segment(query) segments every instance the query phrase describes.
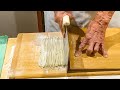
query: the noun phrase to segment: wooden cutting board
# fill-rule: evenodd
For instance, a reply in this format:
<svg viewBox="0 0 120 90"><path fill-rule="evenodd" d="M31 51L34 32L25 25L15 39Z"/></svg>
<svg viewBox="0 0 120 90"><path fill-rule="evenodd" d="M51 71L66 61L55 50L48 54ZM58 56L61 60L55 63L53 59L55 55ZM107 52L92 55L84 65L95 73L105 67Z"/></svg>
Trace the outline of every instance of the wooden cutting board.
<svg viewBox="0 0 120 90"><path fill-rule="evenodd" d="M39 36L43 35L46 36L44 35L49 35L56 36L56 35L61 37L62 34L58 32L54 32L56 33L26 33L28 34L23 33L19 34L17 38L17 42L14 55L13 58L12 64L11 67L10 77L12 78L13 77L17 78L38 77L55 76L53 77L62 76L60 75L65 76L67 75L66 71L67 72L66 68L63 68L59 70L57 69L49 69L49 70L41 68L38 63L40 56L40 44L41 44L43 43L39 43L39 38L40 40Z"/></svg>
<svg viewBox="0 0 120 90"><path fill-rule="evenodd" d="M120 71L120 29L116 28L108 28L106 32L105 45L105 47L108 52L109 57L107 58L102 57L101 55L97 53L96 56L92 57L87 56L85 53L78 57L76 57L74 56L75 48L77 47L76 44L76 43L78 39L80 40L84 35L85 30L86 29L82 30L80 30L78 29L73 27L69 34L70 46L70 69L73 70L89 69L94 69L92 70L97 69L97 70L100 69L98 70L109 69L119 69ZM82 31L83 31L84 31L83 33Z"/></svg>
<svg viewBox="0 0 120 90"><path fill-rule="evenodd" d="M110 50L115 51L112 54L109 54L109 58L111 59L105 59L101 56L99 55L95 56L103 59L97 59L96 64L95 61L90 62L88 59L88 58L92 58L90 57L85 56L85 54L82 55L83 60L86 60L86 58L89 63L81 63L81 58L77 59L73 61L71 58L73 57L74 60L74 56L71 56L73 53L74 49L73 50L73 51L71 50L70 54L70 70L67 75L66 73L62 71L60 72L53 70L46 74L46 72L38 67L37 62L37 56L39 56L36 52L36 51L38 52L39 50L37 45L36 45L37 50L33 47L35 46L29 43L35 41L35 37L41 35L37 33L29 34L19 34L17 40L17 45L15 51L15 53L13 59L12 65L11 74L10 78L28 78L32 77L33 78L48 77L55 76L53 77L68 76L79 76L84 75L82 76L100 75L113 75L120 74L120 71L112 71L114 70L106 71L105 69L119 69L120 67L119 57L119 40L118 40L120 36L119 31L120 33L120 29L116 28L108 28L107 30L106 37L107 42L110 42L107 44L106 45L109 53L111 53ZM76 28L74 28L74 32L71 32L70 30L69 37L71 41L70 44L70 48L71 48L75 48L76 44L75 44L77 39L81 33L82 32L78 32ZM97 70L79 71L82 69L97 69ZM107 38L111 36L112 37L118 38L114 40L114 38L107 39ZM106 64L102 65L102 64L107 62L108 63L108 60L112 60L110 61L109 62L110 64ZM99 69L103 69L105 70L100 71L96 71ZM96 58L94 57L92 57L93 60L96 60ZM94 66L95 65L93 68L92 62L94 62ZM82 36L84 36L84 35L83 31L81 37ZM88 67L87 68L83 67L83 65ZM110 43L111 39L113 41L115 41ZM34 53L33 58L32 56L33 52ZM28 59L25 57L29 56ZM117 60L116 62L116 57L118 57ZM97 62L99 61L103 63L101 63ZM112 66L111 62L112 63L114 64ZM36 56L35 58L34 56L35 54ZM116 50L117 50L118 50L117 53ZM82 30L84 31L86 30ZM117 48L116 46L117 44ZM28 53L29 51L29 55ZM77 68L77 72L76 70Z"/></svg>

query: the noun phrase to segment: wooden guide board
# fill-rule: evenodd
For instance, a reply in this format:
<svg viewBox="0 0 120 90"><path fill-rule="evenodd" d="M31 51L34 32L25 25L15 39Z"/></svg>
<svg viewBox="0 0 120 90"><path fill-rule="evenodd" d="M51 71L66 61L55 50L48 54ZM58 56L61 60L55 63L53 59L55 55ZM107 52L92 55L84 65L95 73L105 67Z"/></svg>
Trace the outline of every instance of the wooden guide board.
<svg viewBox="0 0 120 90"><path fill-rule="evenodd" d="M116 28L108 28L106 31L105 45L105 49L107 50L109 57L107 58L105 58L101 55L97 53L94 57L90 57L85 54L85 53L78 57L75 57L74 54L76 46L76 43L78 39L79 37L79 39L83 37L79 31L76 30L78 29L74 29L72 32L72 33L69 34L70 46L70 69L74 70L89 69L100 69L98 70L107 69L118 69L119 71L120 67L120 29ZM76 34L73 32L77 32ZM85 31L84 29L83 31Z"/></svg>

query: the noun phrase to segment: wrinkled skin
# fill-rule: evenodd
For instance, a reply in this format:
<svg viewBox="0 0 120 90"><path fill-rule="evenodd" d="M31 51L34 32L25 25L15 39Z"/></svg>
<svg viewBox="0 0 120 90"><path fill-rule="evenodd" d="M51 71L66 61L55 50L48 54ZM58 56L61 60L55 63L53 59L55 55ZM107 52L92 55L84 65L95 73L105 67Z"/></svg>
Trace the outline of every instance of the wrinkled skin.
<svg viewBox="0 0 120 90"><path fill-rule="evenodd" d="M96 16L89 24L87 30L87 32L84 38L81 42L80 47L79 45L79 50L75 52L75 56L79 56L82 52L82 51L86 45L89 45L86 51L86 53L89 57L91 54L96 54L94 53L98 52L104 56L102 57L108 57L108 55L105 49L104 48L104 41L106 29L107 28L110 21L114 13L114 11L100 11L98 12L97 12Z"/></svg>
<svg viewBox="0 0 120 90"><path fill-rule="evenodd" d="M86 46L87 44L88 46L88 47L86 51L86 53L89 57L91 54L96 54L94 53L98 52L104 56L104 57L108 57L108 55L104 48L104 41L106 29L107 28L110 21L114 13L114 11L98 11L94 19L92 20L91 21L88 26L87 31L85 36L81 42L79 46L79 50L76 51L75 54L76 57L81 55L81 54L83 50ZM62 20L61 21L62 17L67 13L59 12L59 10L55 16L57 18L55 19L56 21L60 26L61 30L62 30L61 26ZM71 13L69 11L68 14L71 18L73 18Z"/></svg>

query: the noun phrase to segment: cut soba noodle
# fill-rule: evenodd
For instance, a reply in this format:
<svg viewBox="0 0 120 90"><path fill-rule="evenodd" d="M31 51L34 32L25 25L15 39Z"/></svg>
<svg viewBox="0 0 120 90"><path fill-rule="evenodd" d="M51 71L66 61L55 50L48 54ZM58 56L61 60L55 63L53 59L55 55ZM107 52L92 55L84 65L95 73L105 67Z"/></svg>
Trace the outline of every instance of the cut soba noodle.
<svg viewBox="0 0 120 90"><path fill-rule="evenodd" d="M44 67L42 68L47 67L54 67L63 66L67 66L68 62L69 46L68 41L68 37L66 37L64 40L62 35L63 34L61 34L57 36L58 35L54 36L49 34L46 36L41 36L40 40L41 46L40 53L39 66ZM67 35L67 33L65 34Z"/></svg>

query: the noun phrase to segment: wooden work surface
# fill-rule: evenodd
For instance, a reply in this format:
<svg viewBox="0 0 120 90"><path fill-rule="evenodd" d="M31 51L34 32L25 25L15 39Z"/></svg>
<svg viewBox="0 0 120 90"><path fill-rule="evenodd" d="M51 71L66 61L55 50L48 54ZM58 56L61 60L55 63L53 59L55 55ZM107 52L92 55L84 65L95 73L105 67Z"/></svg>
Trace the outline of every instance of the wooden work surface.
<svg viewBox="0 0 120 90"><path fill-rule="evenodd" d="M120 71L120 29L115 28L111 28L107 29L106 33L105 44L105 48L108 52L109 57L108 58L104 58L104 57L97 53L94 57L90 57L85 54L85 53L78 57L75 57L74 54L76 47L76 45L78 48L78 44L77 46L76 44L76 43L79 38L79 42L80 40L84 35L84 32L81 32L86 30L80 30L76 28L73 28L71 32L70 30L69 36L70 48L70 69L73 70L80 70L91 69L93 70L98 69L96 70L100 69L99 70L107 69L111 70L109 69L119 69Z"/></svg>
<svg viewBox="0 0 120 90"><path fill-rule="evenodd" d="M81 66L79 66L84 64L83 62L81 65L80 61L79 59L79 62L77 60L73 62L71 59L71 65L72 71L70 71L66 74L62 73L64 74L59 74L60 72L59 73L55 71L52 71L55 73L50 74L52 73L48 73L47 75L43 72L39 72L39 70L34 71L30 71L30 68L29 70L28 69L29 73L24 72L24 68L21 68L17 70L16 69L17 75L15 73L13 77L16 78L33 78L48 77L54 76L55 77L59 77L64 76L62 77L66 76L70 77L75 76L86 76L101 75L119 75L120 73L119 69L118 71L104 71L106 70L98 71L90 71L92 70L84 71L74 71L75 68L76 70L76 67L80 67L81 69ZM108 45L110 47L106 47L108 51L109 57L107 60L111 60L109 63L112 65L112 68L116 69L120 68L120 63L118 55L119 57L119 45L120 29L114 28L109 28L108 30L107 28L106 39L107 40L108 37L112 37L112 36L114 37L109 39L108 40L108 41L113 40L111 41L115 41L110 43L109 41L110 46ZM26 69L27 68L31 67L31 69L34 67L38 67L33 65L35 64L31 64L29 62L31 62L31 63L34 62L34 58L33 60L30 60L26 63L29 63L29 64L26 65ZM106 61L106 59L103 58L103 59L97 59L97 61L103 62L104 63L101 63L105 65L100 65L104 68L110 68L107 63L106 66L103 61L100 60L102 60ZM76 40L78 36L77 34L74 34L72 35L76 37ZM91 63L89 62L91 61L87 60L89 63L88 62L88 66L89 64L90 63L90 67L91 66L93 65L91 65L92 61ZM7 48L6 54L7 56L7 52L11 50L10 49L8 50ZM99 56L99 55L96 57L102 58L102 57L103 56ZM5 71L4 67L2 71L3 72ZM6 75L2 73L3 77ZM93 60L96 60L94 57L93 56ZM91 58L92 57L88 57L86 56L87 58ZM6 63L8 62L5 58ZM26 52L28 51L30 50L26 50ZM78 62L77 64L74 63ZM70 33L71 35L73 34L71 33ZM9 41L8 44L10 44ZM24 55L26 55L25 52ZM112 62L113 64L113 65L111 64ZM118 39L113 39L116 38ZM112 52L109 51L114 51ZM116 61L117 58L117 63ZM114 64L116 63L117 65ZM96 65L98 64L93 64ZM26 38L28 38L27 36ZM86 55L82 55L84 56ZM112 59L111 57L112 55ZM82 57L84 58L86 58L84 57ZM85 65L86 64L87 64L86 62ZM23 66L22 64L21 66ZM98 67L97 65L96 67ZM77 68L78 69L80 68Z"/></svg>
<svg viewBox="0 0 120 90"><path fill-rule="evenodd" d="M53 33L26 33L28 34L22 33L17 36L17 42L14 55L13 57L13 61L11 67L10 77L13 78L11 77L19 78L36 77L38 78L39 76L43 77L48 76L54 76L54 77L62 75L62 76L66 76L67 72L67 68L60 68L60 70L56 69L58 68L52 69L44 69L41 67L40 67L38 63L40 58L40 44L43 44L39 42L40 40L40 36L46 36L48 35L53 36L57 36L61 37L62 35L61 33L57 32Z"/></svg>

